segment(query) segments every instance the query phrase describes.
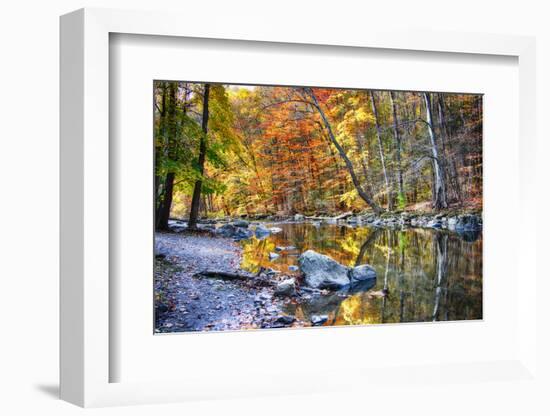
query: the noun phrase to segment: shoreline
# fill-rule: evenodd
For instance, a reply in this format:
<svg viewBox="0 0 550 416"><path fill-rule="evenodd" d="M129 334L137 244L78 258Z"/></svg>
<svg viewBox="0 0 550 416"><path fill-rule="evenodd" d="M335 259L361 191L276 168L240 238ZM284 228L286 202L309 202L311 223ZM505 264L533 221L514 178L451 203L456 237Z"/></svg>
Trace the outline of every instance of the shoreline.
<svg viewBox="0 0 550 416"><path fill-rule="evenodd" d="M237 330L297 326L304 326L298 321L292 320L282 313L283 304L290 300L275 297L275 282L286 276L270 276L274 285L263 285L261 280L250 279L246 281L227 280L214 278L200 277L200 273L205 270L215 268L220 271L231 273L244 272L240 267L243 249L231 239L217 236L205 232L197 234L185 233L155 233L156 251L154 279L155 297L155 333Z"/></svg>
<svg viewBox="0 0 550 416"><path fill-rule="evenodd" d="M483 229L483 222L482 213L478 211L449 211L434 213L402 211L403 212L387 212L379 215L372 213L354 213L350 212L334 216L308 216L301 214L296 214L289 216L266 215L214 218L204 218L198 221L201 230L216 231L218 225L236 224L242 223L241 227L246 227L250 224L256 224L269 223L273 224L284 223L298 223L327 224L374 227L381 228L385 227L394 229L401 228L441 229L461 234L468 233L480 234ZM171 218L169 222L170 231L179 232L187 229L187 219ZM248 238L244 234L241 238Z"/></svg>

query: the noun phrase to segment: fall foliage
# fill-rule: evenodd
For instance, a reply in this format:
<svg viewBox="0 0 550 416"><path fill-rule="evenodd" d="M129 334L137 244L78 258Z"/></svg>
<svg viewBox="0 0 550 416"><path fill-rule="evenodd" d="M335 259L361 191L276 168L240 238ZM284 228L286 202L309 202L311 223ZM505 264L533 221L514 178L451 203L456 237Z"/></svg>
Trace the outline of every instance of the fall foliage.
<svg viewBox="0 0 550 416"><path fill-rule="evenodd" d="M156 227L166 230L169 217L190 218L190 225L200 217L287 215L299 213L307 215L336 215L341 212L418 210L481 209L482 191L482 96L472 94L295 87L246 86L167 81L156 81L154 86Z"/></svg>

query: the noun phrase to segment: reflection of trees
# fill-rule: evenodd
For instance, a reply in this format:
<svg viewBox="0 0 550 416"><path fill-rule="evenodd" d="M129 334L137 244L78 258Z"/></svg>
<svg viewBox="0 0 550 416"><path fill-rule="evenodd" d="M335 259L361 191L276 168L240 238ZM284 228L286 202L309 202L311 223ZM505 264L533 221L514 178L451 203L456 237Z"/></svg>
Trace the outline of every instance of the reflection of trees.
<svg viewBox="0 0 550 416"><path fill-rule="evenodd" d="M448 235L444 233L436 233L434 237L435 252L436 256L436 287L435 292L434 307L431 320L436 321L437 319L440 305L440 301L442 289L442 284L443 280L447 280L447 263L448 241Z"/></svg>
<svg viewBox="0 0 550 416"><path fill-rule="evenodd" d="M482 304L482 236L473 242L465 241L460 235L443 231L418 229L396 230L361 227L349 228L336 225L323 225L317 228L307 224L281 224L282 233L271 235L264 241L249 240L243 243L245 262L275 268L284 272L289 264L295 264L297 257L292 255L311 249L330 256L340 263L351 266L368 263L376 269L378 276L375 287L360 288L349 292L347 297L334 297L323 308L318 302L310 307L302 303L306 316L314 311L318 314L322 308L329 317L328 324L349 324L363 322L414 322L419 321L477 319L481 318ZM273 262L268 260L268 253L275 250L275 246L284 246L295 245L299 249L291 253L282 252L280 258ZM374 292L387 289L390 294L386 297L368 296Z"/></svg>
<svg viewBox="0 0 550 416"><path fill-rule="evenodd" d="M372 230L372 231L364 242L361 246L360 250L355 262L355 266L357 266L363 264L363 259L367 251L372 245L379 235L381 231L382 230L377 228Z"/></svg>
<svg viewBox="0 0 550 416"><path fill-rule="evenodd" d="M400 253L399 262L398 275L399 295L399 322L403 322L404 314L405 290L404 291L405 275L405 252L407 239L402 231L398 236Z"/></svg>
<svg viewBox="0 0 550 416"><path fill-rule="evenodd" d="M384 279L383 292L387 295L389 287L388 284L388 276L390 268L390 260L392 252L392 237L395 233L388 229L385 233L387 238L386 253L386 264L385 268ZM384 323L386 322L385 312L387 300L387 296L383 296L382 300L381 317L381 322Z"/></svg>

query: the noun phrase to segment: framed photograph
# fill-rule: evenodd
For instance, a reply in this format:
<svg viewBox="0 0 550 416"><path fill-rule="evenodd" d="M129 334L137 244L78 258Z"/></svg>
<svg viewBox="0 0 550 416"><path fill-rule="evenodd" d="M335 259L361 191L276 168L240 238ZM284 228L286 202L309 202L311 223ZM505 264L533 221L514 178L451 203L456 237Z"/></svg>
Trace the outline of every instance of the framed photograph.
<svg viewBox="0 0 550 416"><path fill-rule="evenodd" d="M481 94L387 91L293 86L266 86L154 80L155 206L155 333L282 328L482 319L482 246L483 118Z"/></svg>
<svg viewBox="0 0 550 416"><path fill-rule="evenodd" d="M321 29L290 28L284 31L271 24L254 27L245 35L236 35L220 16L208 28L192 22L183 27L175 14L86 9L61 17L61 398L84 407L268 395L377 390L397 379L402 389L431 383L525 381L536 383L536 312L535 218L525 214L533 192L527 171L534 165L535 51L533 38L391 30L386 33L353 27L328 37ZM522 223L520 227L509 227L510 215Z"/></svg>

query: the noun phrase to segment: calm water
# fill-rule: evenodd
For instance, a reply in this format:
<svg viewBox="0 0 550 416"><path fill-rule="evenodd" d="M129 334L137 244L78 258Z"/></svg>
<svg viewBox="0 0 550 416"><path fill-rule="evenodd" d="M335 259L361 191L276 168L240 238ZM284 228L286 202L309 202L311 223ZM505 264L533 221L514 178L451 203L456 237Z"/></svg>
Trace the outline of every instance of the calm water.
<svg viewBox="0 0 550 416"><path fill-rule="evenodd" d="M335 293L288 305L287 312L307 320L313 315L328 315L327 325L343 325L400 322L440 321L482 319L482 236L462 236L444 231L421 229L395 230L328 224L316 225L308 223L273 224L283 231L260 240L255 238L242 242L244 253L242 267L251 271L257 271L260 266L269 267L290 274L288 266L297 264L299 253L309 249L328 255L342 264L352 266L368 263L376 269L377 279L375 286L353 293L345 292ZM277 252L276 246L295 246L296 250ZM390 291L387 297L378 296L379 291L385 288ZM269 253L280 253L280 258L270 261Z"/></svg>

